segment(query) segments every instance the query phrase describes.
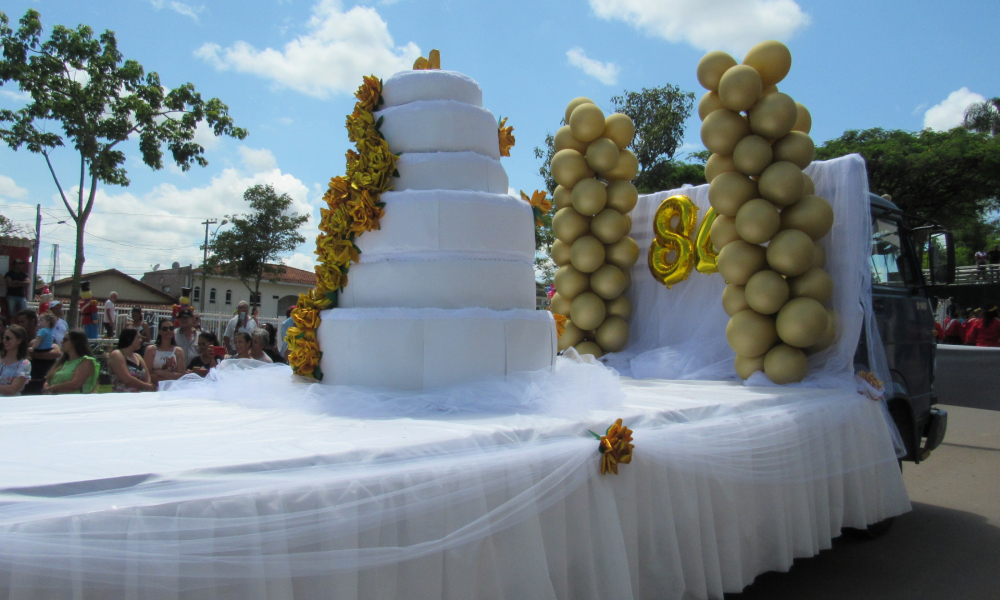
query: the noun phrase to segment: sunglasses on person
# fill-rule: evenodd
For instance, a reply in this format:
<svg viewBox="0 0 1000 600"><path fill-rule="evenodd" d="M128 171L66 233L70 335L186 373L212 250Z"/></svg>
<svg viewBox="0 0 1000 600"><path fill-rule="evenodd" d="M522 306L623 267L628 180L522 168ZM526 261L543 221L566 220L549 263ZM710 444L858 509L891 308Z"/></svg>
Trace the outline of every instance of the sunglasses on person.
<svg viewBox="0 0 1000 600"><path fill-rule="evenodd" d="M173 327L171 326L162 326L158 329L162 332L168 332L173 331Z"/></svg>
<svg viewBox="0 0 1000 600"><path fill-rule="evenodd" d="M9 335L4 335L3 337L3 341L13 341L17 339L15 336Z"/></svg>

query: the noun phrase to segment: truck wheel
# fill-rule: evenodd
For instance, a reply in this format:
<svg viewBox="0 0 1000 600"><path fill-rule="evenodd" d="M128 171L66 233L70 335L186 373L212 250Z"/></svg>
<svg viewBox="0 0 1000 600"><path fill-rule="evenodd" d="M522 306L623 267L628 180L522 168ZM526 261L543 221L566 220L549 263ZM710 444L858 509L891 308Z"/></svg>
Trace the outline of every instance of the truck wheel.
<svg viewBox="0 0 1000 600"><path fill-rule="evenodd" d="M873 540L878 539L886 535L890 530L895 520L894 516L872 524L865 529L847 528L843 530L846 535L854 539L863 540Z"/></svg>

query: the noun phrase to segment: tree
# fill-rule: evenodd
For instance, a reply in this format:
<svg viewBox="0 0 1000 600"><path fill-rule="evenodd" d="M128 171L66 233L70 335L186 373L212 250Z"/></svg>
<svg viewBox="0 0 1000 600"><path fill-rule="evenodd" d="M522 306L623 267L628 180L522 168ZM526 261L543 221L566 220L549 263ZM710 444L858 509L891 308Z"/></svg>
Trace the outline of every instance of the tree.
<svg viewBox="0 0 1000 600"><path fill-rule="evenodd" d="M985 133L995 136L1000 132L1000 97L996 97L980 103L974 103L967 107L964 114L963 126L970 131Z"/></svg>
<svg viewBox="0 0 1000 600"><path fill-rule="evenodd" d="M218 234L208 243L208 249L211 254L202 268L209 272L238 278L251 293L251 298L260 299L259 289L261 281L266 278L270 281L276 280L286 270L278 263L280 254L292 251L306 239L296 231L309 217L289 212L293 199L286 194L278 195L271 185L258 184L247 189L243 195L252 212L244 215L226 215L233 227Z"/></svg>
<svg viewBox="0 0 1000 600"><path fill-rule="evenodd" d="M3 46L3 59L0 63L0 86L11 82L30 95L29 103L19 111L0 110L0 139L15 151L22 147L43 156L65 206L76 226L76 250L69 318L74 327L77 321L80 282L85 262L84 232L95 201L98 184L125 186L130 184L124 165L127 158L121 143L137 137L143 162L155 170L163 168L163 144L167 146L175 163L186 172L194 164L205 167L204 148L193 140L197 125L205 120L216 136L226 135L242 140L248 132L235 126L228 113L228 107L217 98L204 101L190 82L168 91L164 89L156 72L145 73L139 62L124 59L118 48L114 32L106 31L95 39L92 28L81 24L75 29L55 25L48 40L41 42L42 27L39 13L28 9L16 31L9 27L7 15L0 11L0 42ZM53 165L51 153L68 141L80 158L78 190L66 192ZM61 126L62 134L52 132L53 125Z"/></svg>
<svg viewBox="0 0 1000 600"><path fill-rule="evenodd" d="M24 235L27 233L27 229L23 226L19 225L4 215L0 215L0 237L7 236L11 236L16 237Z"/></svg>
<svg viewBox="0 0 1000 600"><path fill-rule="evenodd" d="M860 153L866 161L870 190L877 194L890 194L894 203L909 214L934 220L954 230L982 218L991 211L1000 207L1000 138L956 128L943 132L925 130L915 133L877 128L861 131L853 130L845 132L840 138L828 141L816 149L816 160L823 160L854 153Z"/></svg>

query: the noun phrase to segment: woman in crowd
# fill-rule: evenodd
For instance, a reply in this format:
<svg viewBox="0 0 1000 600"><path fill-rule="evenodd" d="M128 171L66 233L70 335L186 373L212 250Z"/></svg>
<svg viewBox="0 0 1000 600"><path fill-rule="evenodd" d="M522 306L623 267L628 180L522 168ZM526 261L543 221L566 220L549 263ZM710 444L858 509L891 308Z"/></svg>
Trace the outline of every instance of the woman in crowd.
<svg viewBox="0 0 1000 600"><path fill-rule="evenodd" d="M199 354L192 359L187 366L188 370L202 377L206 377L210 370L218 366L218 358L215 353L215 348L219 346L218 338L216 334L210 331L204 331L199 334L197 345Z"/></svg>
<svg viewBox="0 0 1000 600"><path fill-rule="evenodd" d="M112 384L112 391L122 393L130 393L146 391L155 391L158 387L152 383L143 358L137 354L143 342L139 330L131 327L125 327L120 334L116 350L112 351L107 360L108 367L111 372Z"/></svg>
<svg viewBox="0 0 1000 600"><path fill-rule="evenodd" d="M48 352L29 351L28 358L31 362L31 376L28 383L22 391L22 395L37 395L42 393L47 374L61 354L60 346L54 345ZM14 322L25 330L29 340L33 340L37 334L37 313L30 309L25 309L15 315Z"/></svg>
<svg viewBox="0 0 1000 600"><path fill-rule="evenodd" d="M941 344L960 345L964 343L965 335L965 319L966 311L959 309L955 309L952 318L947 321L944 328L941 340Z"/></svg>
<svg viewBox="0 0 1000 600"><path fill-rule="evenodd" d="M252 346L252 339L250 334L244 331L240 331L235 334L234 343L236 353L230 358L247 359L252 358L250 354Z"/></svg>
<svg viewBox="0 0 1000 600"><path fill-rule="evenodd" d="M273 324L267 323L262 326L268 333L268 342L266 346L264 346L263 351L271 358L273 363L286 363L286 362L279 349L277 329Z"/></svg>
<svg viewBox="0 0 1000 600"><path fill-rule="evenodd" d="M76 330L67 331L62 343L62 354L46 376L43 393L47 394L90 393L94 392L98 382L99 366L96 359L90 355L90 346L88 338L84 332Z"/></svg>
<svg viewBox="0 0 1000 600"><path fill-rule="evenodd" d="M143 345L150 343L152 338L150 332L149 324L144 320L142 308L139 306L133 306L131 310L131 318L126 326L138 330Z"/></svg>
<svg viewBox="0 0 1000 600"><path fill-rule="evenodd" d="M267 363L273 362L269 355L264 350L268 343L269 335L267 330L263 328L256 328L251 335L252 340L250 354L250 358Z"/></svg>
<svg viewBox="0 0 1000 600"><path fill-rule="evenodd" d="M174 335L175 336L173 319L165 318L159 324L156 343L147 347L145 351L145 363L150 371L152 384L157 384L161 381L178 379L186 373L186 361L183 350L176 346Z"/></svg>
<svg viewBox="0 0 1000 600"><path fill-rule="evenodd" d="M6 328L2 335L2 346L0 346L0 396L19 396L30 378L31 364L27 358L29 341L26 331L21 326L13 325Z"/></svg>
<svg viewBox="0 0 1000 600"><path fill-rule="evenodd" d="M1000 347L1000 313L1000 309L994 307L985 311L981 319L974 323L970 330L967 344L982 347Z"/></svg>

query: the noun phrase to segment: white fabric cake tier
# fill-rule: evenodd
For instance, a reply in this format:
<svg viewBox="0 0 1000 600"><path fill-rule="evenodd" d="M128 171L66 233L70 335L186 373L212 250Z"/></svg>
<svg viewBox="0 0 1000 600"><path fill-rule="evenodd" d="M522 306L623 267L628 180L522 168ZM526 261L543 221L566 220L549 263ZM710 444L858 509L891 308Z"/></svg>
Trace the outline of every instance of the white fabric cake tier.
<svg viewBox="0 0 1000 600"><path fill-rule="evenodd" d="M396 166L399 176L392 179L392 189L396 191L441 189L454 190L467 190L498 193L506 193L509 188L508 177L499 160L468 151L460 152L407 153L399 157Z"/></svg>
<svg viewBox="0 0 1000 600"><path fill-rule="evenodd" d="M381 110L373 114L376 120L383 119L380 130L388 142L391 150L395 154L415 152L450 152L471 151L496 159L500 159L497 121L491 112L482 108L451 100L422 100Z"/></svg>
<svg viewBox="0 0 1000 600"><path fill-rule="evenodd" d="M392 259L415 259L415 254L424 254L423 258L455 257L457 253L473 258L514 260L532 264L534 257L534 238L532 210L528 203L508 195L482 192L447 190L411 190L383 193L381 199L386 203L384 216L380 221L380 228L358 237L356 242L361 251L360 265ZM355 272L355 265L350 271L351 277ZM349 287L356 285L352 280Z"/></svg>
<svg viewBox="0 0 1000 600"><path fill-rule="evenodd" d="M383 83L382 94L384 101L383 107L387 108L423 100L452 100L479 107L482 106L482 91L477 82L465 75L454 71L436 70L421 70L419 71L405 71L395 74Z"/></svg>
<svg viewBox="0 0 1000 600"><path fill-rule="evenodd" d="M317 334L320 347L325 348L321 362L324 383L410 390L436 389L475 379L503 378L509 374L546 368L554 364L557 348L557 341L552 316L548 311L525 310L497 311L481 309L444 310L436 309L342 309L324 310Z"/></svg>
<svg viewBox="0 0 1000 600"><path fill-rule="evenodd" d="M349 271L349 281L339 294L338 305L343 308L437 308L456 309L470 307L488 308L496 310L535 309L535 282L533 265L522 261L500 260L459 255L415 255L407 259L397 259L352 265Z"/></svg>

